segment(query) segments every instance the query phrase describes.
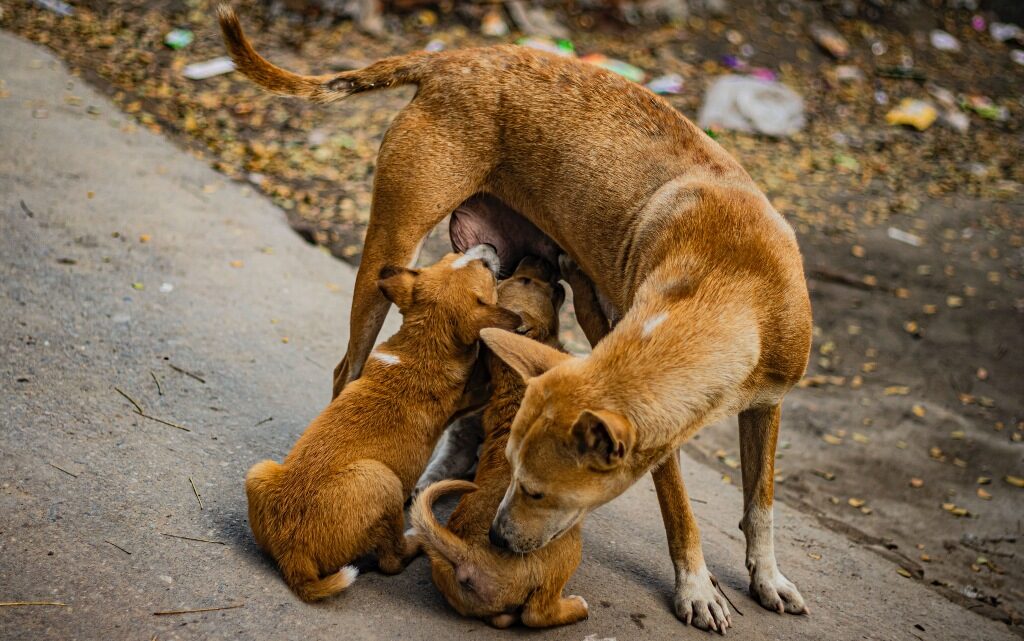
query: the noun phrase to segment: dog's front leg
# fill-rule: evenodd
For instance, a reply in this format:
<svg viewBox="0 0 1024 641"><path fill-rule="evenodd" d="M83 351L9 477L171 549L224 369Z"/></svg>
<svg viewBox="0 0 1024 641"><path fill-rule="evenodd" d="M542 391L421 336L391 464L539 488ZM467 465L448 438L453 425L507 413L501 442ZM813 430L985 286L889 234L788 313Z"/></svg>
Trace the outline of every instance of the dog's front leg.
<svg viewBox="0 0 1024 641"><path fill-rule="evenodd" d="M774 551L773 524L774 462L781 407L777 405L773 407L749 409L739 414L739 422L744 500L744 514L740 527L746 538L746 565L751 577L751 593L767 609L798 614L808 613L805 602L794 584L779 571Z"/></svg>
<svg viewBox="0 0 1024 641"><path fill-rule="evenodd" d="M669 544L670 552L675 568L676 581L674 603L675 615L685 622L699 628L724 633L732 624L727 601L717 588L715 580L706 566L701 547L699 531L682 479L676 452L672 452L661 465L652 471Z"/></svg>

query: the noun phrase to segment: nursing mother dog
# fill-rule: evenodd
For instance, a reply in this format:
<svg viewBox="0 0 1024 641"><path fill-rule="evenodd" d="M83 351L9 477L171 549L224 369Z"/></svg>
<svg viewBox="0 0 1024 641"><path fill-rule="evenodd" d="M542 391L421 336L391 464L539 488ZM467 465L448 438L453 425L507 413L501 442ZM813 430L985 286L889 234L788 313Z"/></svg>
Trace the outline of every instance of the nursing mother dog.
<svg viewBox="0 0 1024 641"><path fill-rule="evenodd" d="M705 425L738 412L745 506L742 521L752 594L764 607L781 612L806 613L803 597L776 565L773 543L773 463L783 395L803 376L811 345L811 316L801 257L793 231L733 158L685 117L645 88L594 66L516 46L417 53L381 60L363 69L321 76L301 76L275 67L252 50L231 10L220 10L221 27L238 70L269 90L327 103L366 91L407 84L419 87L413 100L396 116L381 145L375 177L371 215L353 298L348 349L336 372L335 392L359 377L390 305L376 287L376 275L385 264L410 265L423 238L437 223L478 192L504 203L498 214L461 217L473 227L457 234L465 242L493 244L503 258L523 241L518 231L536 228L567 254L593 283L609 323L587 322L595 349L589 357L554 365L527 338L487 331L486 343L529 382L507 446L513 479L492 524L492 541L520 554L536 550L621 493L648 471L653 473L676 574L674 606L678 617L703 629L723 631L731 625L729 609L704 561L698 531L675 457L678 447Z"/></svg>

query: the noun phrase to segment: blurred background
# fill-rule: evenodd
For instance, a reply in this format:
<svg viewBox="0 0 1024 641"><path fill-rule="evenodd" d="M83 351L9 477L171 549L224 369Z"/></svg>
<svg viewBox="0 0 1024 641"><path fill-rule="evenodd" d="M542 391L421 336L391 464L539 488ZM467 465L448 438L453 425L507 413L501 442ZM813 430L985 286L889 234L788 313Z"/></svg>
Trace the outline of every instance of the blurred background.
<svg viewBox="0 0 1024 641"><path fill-rule="evenodd" d="M814 2L762 0L532 1L472 2L457 0L248 0L233 3L257 49L285 68L313 74L355 68L381 57L420 49L439 50L510 43L542 48L606 67L656 91L737 157L797 231L803 249L815 313L815 343L807 378L786 400L777 464L777 496L893 560L907 577L922 577L936 590L984 615L1021 627L1024 610L1024 354L1024 162L1024 30L1024 4L1013 0L851 0ZM412 97L412 88L356 96L327 109L268 95L230 70L213 17L215 3L204 0L2 0L0 27L50 47L86 80L105 92L142 127L164 134L220 170L224 180L203 188L213 193L229 181L242 181L283 208L296 232L346 262L358 264L369 208L376 151L392 117ZM687 448L720 470L722 483L740 483L734 424L705 429ZM422 261L430 261L447 249L447 225L435 229ZM68 90L64 104L103 119L106 115ZM589 349L571 322L563 339L574 352ZM49 108L40 104L31 115L46 119Z"/></svg>

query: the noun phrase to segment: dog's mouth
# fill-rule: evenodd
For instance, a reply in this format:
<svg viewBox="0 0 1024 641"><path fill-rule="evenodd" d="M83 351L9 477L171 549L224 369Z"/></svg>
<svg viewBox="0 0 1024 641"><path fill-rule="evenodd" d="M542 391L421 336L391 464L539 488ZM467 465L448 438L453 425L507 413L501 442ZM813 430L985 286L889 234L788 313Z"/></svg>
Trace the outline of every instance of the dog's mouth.
<svg viewBox="0 0 1024 641"><path fill-rule="evenodd" d="M464 252L482 243L495 248L501 267L499 278L508 278L526 255L535 255L556 266L560 248L554 241L519 213L495 197L488 194L476 194L468 199L453 211L450 219L449 232L453 251Z"/></svg>

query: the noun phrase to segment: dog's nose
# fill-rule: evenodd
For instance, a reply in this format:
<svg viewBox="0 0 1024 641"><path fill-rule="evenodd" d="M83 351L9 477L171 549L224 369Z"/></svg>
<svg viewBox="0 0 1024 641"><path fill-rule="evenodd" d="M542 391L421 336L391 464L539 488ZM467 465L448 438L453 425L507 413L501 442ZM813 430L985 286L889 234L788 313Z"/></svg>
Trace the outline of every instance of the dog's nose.
<svg viewBox="0 0 1024 641"><path fill-rule="evenodd" d="M508 549L508 541L501 533L496 530L492 523L488 533L491 544L500 549Z"/></svg>

